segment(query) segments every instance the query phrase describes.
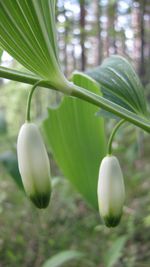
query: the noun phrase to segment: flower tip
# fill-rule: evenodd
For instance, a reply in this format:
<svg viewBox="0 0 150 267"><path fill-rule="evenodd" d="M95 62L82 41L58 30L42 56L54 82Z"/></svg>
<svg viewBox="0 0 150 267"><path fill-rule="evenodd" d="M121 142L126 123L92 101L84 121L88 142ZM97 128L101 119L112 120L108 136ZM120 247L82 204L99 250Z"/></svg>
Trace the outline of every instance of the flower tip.
<svg viewBox="0 0 150 267"><path fill-rule="evenodd" d="M48 192L47 194L43 193L44 194L40 194L32 195L29 197L32 202L36 207L40 209L44 209L48 207L50 200L50 195Z"/></svg>
<svg viewBox="0 0 150 267"><path fill-rule="evenodd" d="M116 217L112 216L106 216L103 218L104 220L105 225L110 228L113 227L115 227L119 225L121 218L122 215Z"/></svg>

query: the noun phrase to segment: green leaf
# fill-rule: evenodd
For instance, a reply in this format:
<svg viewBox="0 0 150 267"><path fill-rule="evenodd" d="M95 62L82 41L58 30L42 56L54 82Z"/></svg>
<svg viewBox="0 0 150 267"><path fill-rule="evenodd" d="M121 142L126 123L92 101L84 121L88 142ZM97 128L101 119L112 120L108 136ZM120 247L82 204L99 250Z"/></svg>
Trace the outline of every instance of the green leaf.
<svg viewBox="0 0 150 267"><path fill-rule="evenodd" d="M24 66L31 71L41 76L41 78L54 81L61 73L58 60L57 45L56 37L55 20L55 0L37 0L39 1L31 0L24 0L20 1L16 0L0 0L0 44L4 50L5 50L17 60Z"/></svg>
<svg viewBox="0 0 150 267"><path fill-rule="evenodd" d="M69 179L76 188L93 207L97 208L97 185L99 165L106 152L106 147L104 127L104 122L102 118L95 116L95 114L98 110L98 108L92 104L87 103L79 99L65 96L59 108L54 110L50 109L48 111L48 118L43 122L43 127L48 144L58 165L62 171L65 177ZM85 87L85 88L100 95L100 91L99 87L95 81L85 75L76 72L73 76L73 82L79 86Z"/></svg>
<svg viewBox="0 0 150 267"><path fill-rule="evenodd" d="M137 75L132 67L127 60L120 56L112 56L106 59L105 59L102 65L88 72L88 74L94 79L102 86L102 90L104 97L113 102L137 114L147 116L147 112L146 103L144 95L144 90L140 81Z"/></svg>
<svg viewBox="0 0 150 267"><path fill-rule="evenodd" d="M105 265L106 267L110 267L114 266L115 262L116 264L117 262L121 256L122 252L123 247L124 248L127 238L126 236L123 236L119 237L115 242L114 240L112 246L105 255L104 259Z"/></svg>
<svg viewBox="0 0 150 267"><path fill-rule="evenodd" d="M61 266L69 261L79 260L80 259L84 256L84 254L80 252L72 250L67 250L69 251L64 251L57 254L52 257L43 264L42 267L57 267Z"/></svg>
<svg viewBox="0 0 150 267"><path fill-rule="evenodd" d="M4 114L1 110L0 112L0 136L2 134L6 134L7 132L7 122Z"/></svg>
<svg viewBox="0 0 150 267"><path fill-rule="evenodd" d="M15 153L11 151L8 151L4 152L4 153L0 155L0 162L5 168L10 175L13 179L20 189L24 191L24 190L21 177L19 172L18 165L17 157Z"/></svg>
<svg viewBox="0 0 150 267"><path fill-rule="evenodd" d="M0 46L0 62L1 64L1 59L3 54L3 50Z"/></svg>

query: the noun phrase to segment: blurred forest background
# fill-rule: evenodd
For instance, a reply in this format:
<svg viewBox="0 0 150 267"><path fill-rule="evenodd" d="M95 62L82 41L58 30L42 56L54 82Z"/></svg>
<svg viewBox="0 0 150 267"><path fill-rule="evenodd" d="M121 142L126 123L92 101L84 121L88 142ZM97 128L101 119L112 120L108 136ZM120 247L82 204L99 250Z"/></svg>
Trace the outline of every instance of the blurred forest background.
<svg viewBox="0 0 150 267"><path fill-rule="evenodd" d="M119 158L124 173L127 195L123 218L118 228L114 229L108 229L102 224L98 213L91 208L63 176L54 161L50 151L49 152L52 167L53 185L54 189L50 207L45 211L37 211L25 196L21 188L20 178L17 167L16 150L17 136L20 126L24 123L26 102L30 86L6 80L0 78L0 267L40 267L49 258L64 250L76 250L84 253L82 258L65 263L67 267L123 267L150 267L150 261L150 168L149 160L150 148L150 138L147 134L129 124L118 132L114 144L114 152ZM107 56L117 54L125 56L133 65L140 77L143 84L148 105L150 98L150 82L149 78L150 68L150 2L146 0L135 1L131 0L91 0L58 0L57 5L57 18L58 40L61 64L65 74L68 78L74 70L85 71L100 64ZM38 125L46 116L46 108L57 104L59 100L58 95L47 90L38 89L35 94L33 101L32 116ZM4 51L1 58L1 66L23 70L21 66ZM106 132L108 137L115 121L106 119Z"/></svg>

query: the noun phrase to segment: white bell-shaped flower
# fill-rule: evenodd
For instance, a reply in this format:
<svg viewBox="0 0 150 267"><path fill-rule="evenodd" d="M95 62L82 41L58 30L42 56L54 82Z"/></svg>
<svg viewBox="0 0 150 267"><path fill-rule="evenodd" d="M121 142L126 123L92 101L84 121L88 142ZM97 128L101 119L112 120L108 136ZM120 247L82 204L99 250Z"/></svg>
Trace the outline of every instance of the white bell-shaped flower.
<svg viewBox="0 0 150 267"><path fill-rule="evenodd" d="M51 191L50 170L50 166L48 157L44 143L41 135L37 126L32 123L28 122L23 124L20 130L18 137L17 146L17 150L19 170L21 175L23 184L27 195L38 208L46 208L49 203Z"/></svg>
<svg viewBox="0 0 150 267"><path fill-rule="evenodd" d="M123 207L125 199L125 190L123 177L122 173L118 159L115 156L111 155L107 155L102 161L100 166L98 184L98 202L100 214L104 221L107 227L115 227L119 222L121 218L122 214Z"/></svg>

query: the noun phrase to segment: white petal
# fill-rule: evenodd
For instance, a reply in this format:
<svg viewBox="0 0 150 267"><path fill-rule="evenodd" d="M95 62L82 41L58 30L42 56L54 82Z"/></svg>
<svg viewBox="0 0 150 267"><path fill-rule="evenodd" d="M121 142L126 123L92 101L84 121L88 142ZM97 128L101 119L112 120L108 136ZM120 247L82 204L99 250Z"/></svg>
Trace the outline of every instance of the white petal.
<svg viewBox="0 0 150 267"><path fill-rule="evenodd" d="M25 190L28 196L32 198L33 197L39 194L39 195L43 196L50 193L51 186L50 181L50 166L48 157L43 140L39 131L36 125L32 123L25 123L21 128L18 137L17 145L17 149L19 169L22 179Z"/></svg>
<svg viewBox="0 0 150 267"><path fill-rule="evenodd" d="M125 198L125 193L124 182L122 172L119 163L118 159L114 156L107 156L102 160L99 172L98 189L98 200L100 213L103 218L108 218L110 215L110 218L121 217L122 211L123 206Z"/></svg>

